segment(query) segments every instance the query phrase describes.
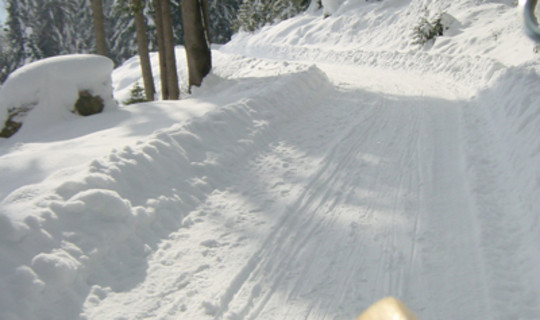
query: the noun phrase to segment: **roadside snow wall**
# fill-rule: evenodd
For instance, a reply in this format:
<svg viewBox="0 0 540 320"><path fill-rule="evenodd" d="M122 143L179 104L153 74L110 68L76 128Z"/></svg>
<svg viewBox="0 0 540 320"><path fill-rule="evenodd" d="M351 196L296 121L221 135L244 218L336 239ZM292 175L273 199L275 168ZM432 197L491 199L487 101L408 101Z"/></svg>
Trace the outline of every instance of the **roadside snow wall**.
<svg viewBox="0 0 540 320"><path fill-rule="evenodd" d="M226 169L272 137L280 133L281 126L309 111L309 106L327 95L332 86L325 74L315 67L310 67L303 71L285 76L256 79L228 80L234 91L256 87L251 94L198 118L157 132L133 146L114 151L107 157L95 160L84 166L57 173L40 184L25 186L15 191L0 203L0 314L0 319L19 320L57 319L79 319L83 304L98 304L110 292L128 290L146 276L147 257L170 233L193 223L183 218L220 184L220 179L229 180Z"/></svg>
<svg viewBox="0 0 540 320"><path fill-rule="evenodd" d="M489 268L491 300L499 306L498 312L510 314L512 306L523 303L523 296L530 300L521 311L522 319L534 319L538 314L538 302L540 298L529 283L540 283L540 273L530 265L540 265L540 258L538 254L540 247L540 203L538 199L540 195L540 79L538 66L532 64L508 68L499 72L476 97L470 107L464 109L466 130L471 134L468 142L469 154L468 163L473 182L472 190L476 204L477 216L483 226L480 232L480 237L484 250L484 259ZM512 270L521 275L520 279L500 277L507 270ZM520 289L510 296L502 293L509 288L532 288L524 292Z"/></svg>
<svg viewBox="0 0 540 320"><path fill-rule="evenodd" d="M8 119L24 124L19 132L25 131L25 128L30 128L34 132L38 132L45 128L53 126L74 116L76 103L82 93L100 97L103 102L103 111L115 108L116 104L113 98L111 75L114 66L111 60L103 56L84 54L78 54L53 57L34 62L20 68L11 74L0 89L0 131Z"/></svg>
<svg viewBox="0 0 540 320"><path fill-rule="evenodd" d="M476 126L490 133L491 137L500 143L494 145L501 146L501 150L492 150L493 157L501 159L500 163L505 163L507 167L505 172L511 172L512 177L508 177L508 183L513 183L521 185L508 185L509 190L525 190L529 192L521 192L515 196L518 202L532 207L523 208L525 212L540 212L540 203L537 199L540 195L540 94L540 79L538 67L524 65L516 67L511 67L501 72L500 76L494 78L487 88L479 93L477 100L481 105L485 118L477 122ZM540 231L540 222L537 214L529 217L530 227L537 227Z"/></svg>

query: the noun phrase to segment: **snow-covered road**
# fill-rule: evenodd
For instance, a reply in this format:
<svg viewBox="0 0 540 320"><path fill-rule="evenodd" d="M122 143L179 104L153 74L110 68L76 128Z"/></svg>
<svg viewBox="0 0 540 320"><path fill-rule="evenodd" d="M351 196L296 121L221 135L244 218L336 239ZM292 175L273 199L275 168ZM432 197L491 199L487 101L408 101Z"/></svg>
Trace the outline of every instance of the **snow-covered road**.
<svg viewBox="0 0 540 320"><path fill-rule="evenodd" d="M468 1L387 0L383 1L345 1L341 10L324 19L321 11L309 12L253 33L238 33L230 43L213 49L213 71L193 93L178 101L157 101L127 106L87 118L47 119L56 125L30 126L0 145L0 320L191 319L196 320L353 319L374 302L390 294L402 300L423 320L488 319L537 320L540 314L540 108L540 64L520 28L513 0L472 2ZM410 30L421 17L429 18L443 11L451 18L444 35L420 48L410 43ZM134 83L140 79L138 58L134 57L112 72L116 100L125 101ZM181 84L186 83L185 51L177 46ZM156 52L151 55L156 84L159 89L158 58Z"/></svg>
<svg viewBox="0 0 540 320"><path fill-rule="evenodd" d="M479 216L474 190L476 182L471 172L480 153L466 145L467 141L481 139L467 129L464 109L473 107L471 88L444 81L434 76L394 72L349 65L320 64L300 73L300 78L283 82L279 92L265 92L260 100L265 101L278 93L282 109L291 109L288 117L253 119L254 127L265 127L263 135L247 129L245 135L222 140L221 148L230 149L239 143L250 144L250 152L233 155L219 174L211 176L203 202L186 215L184 226L165 241L151 258L146 279L130 290L111 294L94 307L86 303L86 316L93 319L121 316L131 319L161 318L204 319L352 319L370 304L384 296L393 295L405 301L424 319L509 319L517 310L499 305L501 298L519 303L521 315L534 317L534 305L527 311L519 293L525 292L519 269L497 269L485 255L486 240L482 230L494 224ZM491 292L504 279L511 279L512 291ZM302 88L296 81L308 82L308 88ZM489 278L494 271L501 280ZM255 104L248 101L243 107Z"/></svg>

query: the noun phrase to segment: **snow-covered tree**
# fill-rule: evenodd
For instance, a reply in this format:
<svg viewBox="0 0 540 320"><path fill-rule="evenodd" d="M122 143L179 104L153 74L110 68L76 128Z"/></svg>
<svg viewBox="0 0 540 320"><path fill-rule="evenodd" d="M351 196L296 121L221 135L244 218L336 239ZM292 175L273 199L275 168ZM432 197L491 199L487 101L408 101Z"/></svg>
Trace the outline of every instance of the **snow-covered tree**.
<svg viewBox="0 0 540 320"><path fill-rule="evenodd" d="M11 71L24 64L35 60L50 56L73 52L81 43L77 28L80 24L78 15L81 5L81 0L75 1L47 0L6 0L7 14L6 33L7 43L10 49L8 52Z"/></svg>
<svg viewBox="0 0 540 320"><path fill-rule="evenodd" d="M10 60L12 57L9 50L9 43L4 31L4 30L0 29L0 85L4 81L7 76L12 70L12 66L11 66L13 62Z"/></svg>
<svg viewBox="0 0 540 320"><path fill-rule="evenodd" d="M237 14L240 6L241 0L208 0L209 10L209 20L210 38L212 43L225 43L229 41L233 33L232 23L237 19Z"/></svg>
<svg viewBox="0 0 540 320"><path fill-rule="evenodd" d="M0 83L11 72L21 66L32 61L55 55L75 53L93 53L97 52L94 34L93 19L91 7L92 0L0 0L5 1L7 13L5 39L2 48L2 70L0 74ZM105 20L105 34L109 57L117 64L137 54L137 43L135 22L132 16L125 14L121 4L122 0L102 0L103 11ZM236 17L241 0L208 0L210 38L213 43L224 43L231 39L232 32L232 22ZM154 1L147 1L143 13L147 21L149 50L154 51L158 49ZM174 45L184 44L184 34L181 13L180 0L170 0L172 19Z"/></svg>
<svg viewBox="0 0 540 320"><path fill-rule="evenodd" d="M238 12L237 19L234 23L235 30L250 31L254 31L267 24L271 24L291 17L306 9L310 2L309 0L244 0L241 5Z"/></svg>

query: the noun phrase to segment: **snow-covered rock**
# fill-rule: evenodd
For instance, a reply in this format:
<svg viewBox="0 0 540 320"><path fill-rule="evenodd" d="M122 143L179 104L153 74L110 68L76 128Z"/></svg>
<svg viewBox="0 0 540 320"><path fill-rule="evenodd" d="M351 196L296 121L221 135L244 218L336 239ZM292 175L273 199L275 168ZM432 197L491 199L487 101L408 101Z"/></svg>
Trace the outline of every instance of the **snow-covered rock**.
<svg viewBox="0 0 540 320"><path fill-rule="evenodd" d="M117 103L113 100L111 74L114 66L111 60L103 56L84 54L58 56L45 59L23 66L11 74L0 89L0 124L4 124L10 116L18 122L25 122L20 131L24 131L29 127L34 133L72 117L81 92L88 92L94 96L98 96L103 100L104 110L114 109Z"/></svg>

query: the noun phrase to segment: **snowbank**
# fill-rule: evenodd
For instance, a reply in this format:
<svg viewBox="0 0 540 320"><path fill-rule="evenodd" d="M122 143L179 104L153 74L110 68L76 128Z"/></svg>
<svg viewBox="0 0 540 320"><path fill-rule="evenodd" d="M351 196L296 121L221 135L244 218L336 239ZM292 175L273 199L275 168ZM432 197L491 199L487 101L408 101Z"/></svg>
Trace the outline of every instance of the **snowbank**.
<svg viewBox="0 0 540 320"><path fill-rule="evenodd" d="M524 204L523 212L540 212L540 202L537 197L540 193L540 176L538 170L540 163L540 109L538 105L540 101L540 78L538 65L524 65L503 70L490 82L484 90L480 91L475 101L481 105L484 117L481 122L476 125L481 127L493 137L500 149L492 151L493 159L497 159L507 167L501 169L507 177L507 183L512 181L513 185L506 185L510 192L515 192L515 199L522 207ZM522 216L528 226L538 226L538 215ZM536 241L540 241L540 232L538 237Z"/></svg>
<svg viewBox="0 0 540 320"><path fill-rule="evenodd" d="M82 54L78 55L67 55L48 58L23 66L11 74L0 89L0 123L3 124L8 118L8 112L18 111L17 121L25 123L17 135L23 135L30 132L39 132L58 123L73 117L74 106L79 97L79 92L86 91L103 99L104 110L110 110L116 107L112 92L111 74L113 69L113 62L108 58L96 55Z"/></svg>
<svg viewBox="0 0 540 320"><path fill-rule="evenodd" d="M322 98L331 86L324 74L313 66L295 74L260 79L259 84L263 91L255 88L240 100L187 122L155 133L132 147L128 146L83 166L58 172L42 183L23 187L13 192L0 205L0 319L74 319L80 314L82 304L95 305L107 296L108 292L127 290L144 278L147 256L168 233L191 223L184 220L185 215L205 198L215 185L228 180L227 168L235 164L237 160L267 141L269 136L279 134L279 126L306 113L306 95L311 102ZM223 81L213 76L206 85L224 87L234 92L254 86L253 79Z"/></svg>
<svg viewBox="0 0 540 320"><path fill-rule="evenodd" d="M498 316L502 318L512 318L533 319L538 316L540 274L536 270L540 262L538 246L540 242L539 198L540 194L540 116L538 105L540 98L538 64L527 64L501 70L471 102L470 106L464 109L464 122L468 136L468 163L476 214L482 225L480 236L485 262L489 267L486 272L489 286L489 294ZM513 272L513 276L508 275L509 270Z"/></svg>

